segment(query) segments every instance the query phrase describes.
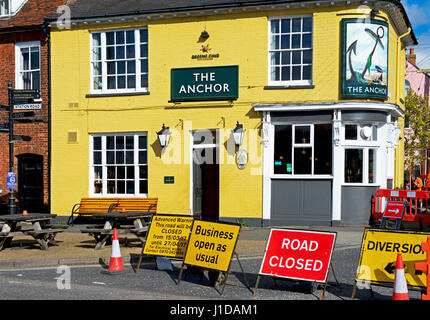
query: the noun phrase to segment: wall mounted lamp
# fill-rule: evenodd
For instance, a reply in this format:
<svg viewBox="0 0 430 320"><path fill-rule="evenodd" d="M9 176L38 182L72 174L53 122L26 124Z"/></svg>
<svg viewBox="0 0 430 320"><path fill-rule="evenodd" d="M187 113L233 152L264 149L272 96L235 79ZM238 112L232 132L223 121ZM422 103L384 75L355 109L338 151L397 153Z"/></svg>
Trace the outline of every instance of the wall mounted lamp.
<svg viewBox="0 0 430 320"><path fill-rule="evenodd" d="M239 146L242 144L243 139L245 130L243 129L243 125L241 124L237 121L236 127L232 130L232 134L236 145Z"/></svg>
<svg viewBox="0 0 430 320"><path fill-rule="evenodd" d="M162 148L167 147L168 144L170 139L171 133L169 127L165 127L164 122L162 127L163 128L159 131L157 133L160 144Z"/></svg>

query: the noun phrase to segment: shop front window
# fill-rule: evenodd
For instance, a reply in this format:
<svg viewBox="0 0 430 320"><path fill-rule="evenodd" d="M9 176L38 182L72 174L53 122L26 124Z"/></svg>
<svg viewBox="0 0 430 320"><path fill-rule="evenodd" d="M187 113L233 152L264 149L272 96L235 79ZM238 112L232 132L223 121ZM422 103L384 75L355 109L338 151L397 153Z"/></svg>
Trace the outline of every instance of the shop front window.
<svg viewBox="0 0 430 320"><path fill-rule="evenodd" d="M376 149L364 148L346 148L345 151L345 169L344 173L345 177L345 183L376 183Z"/></svg>
<svg viewBox="0 0 430 320"><path fill-rule="evenodd" d="M310 124L308 125L275 125L275 132L274 169L274 174L299 175L332 175L332 124Z"/></svg>

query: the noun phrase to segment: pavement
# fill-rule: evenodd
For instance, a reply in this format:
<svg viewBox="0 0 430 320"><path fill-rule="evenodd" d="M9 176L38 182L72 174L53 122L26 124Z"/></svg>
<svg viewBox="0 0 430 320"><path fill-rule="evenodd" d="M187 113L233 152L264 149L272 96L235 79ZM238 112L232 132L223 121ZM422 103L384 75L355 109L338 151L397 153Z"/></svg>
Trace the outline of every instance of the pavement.
<svg viewBox="0 0 430 320"><path fill-rule="evenodd" d="M102 250L94 250L95 245L95 241L93 237L80 232L81 229L85 229L87 225L75 224L56 236L56 244L50 245L47 251L41 250L39 245L31 236L17 236L13 238L10 246L3 249L0 253L0 269L25 268L48 267L63 265L68 265L109 264L111 252L111 245L106 245ZM240 257L259 256L263 256L267 241L270 231L270 227L242 227L236 247L236 251ZM326 231L336 232L337 234L335 250L339 250L360 247L363 235L364 227L295 227L290 226L281 228ZM133 263L138 261L142 248L142 243L132 234L121 234L119 237L121 256L124 263Z"/></svg>

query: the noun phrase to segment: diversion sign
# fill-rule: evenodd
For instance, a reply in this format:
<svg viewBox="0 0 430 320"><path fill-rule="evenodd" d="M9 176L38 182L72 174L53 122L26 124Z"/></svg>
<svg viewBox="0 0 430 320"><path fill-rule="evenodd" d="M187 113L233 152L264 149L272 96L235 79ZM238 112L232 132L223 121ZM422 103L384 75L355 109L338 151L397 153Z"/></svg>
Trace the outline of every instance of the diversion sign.
<svg viewBox="0 0 430 320"><path fill-rule="evenodd" d="M426 260L426 255L421 246L422 242L426 242L430 234L428 233L415 232L381 229L365 229L363 237L360 256L355 281L379 284L390 283L394 283L396 258L398 253L402 254L402 258L405 266L405 274L408 285L418 287L426 287L426 274L416 274L414 263Z"/></svg>

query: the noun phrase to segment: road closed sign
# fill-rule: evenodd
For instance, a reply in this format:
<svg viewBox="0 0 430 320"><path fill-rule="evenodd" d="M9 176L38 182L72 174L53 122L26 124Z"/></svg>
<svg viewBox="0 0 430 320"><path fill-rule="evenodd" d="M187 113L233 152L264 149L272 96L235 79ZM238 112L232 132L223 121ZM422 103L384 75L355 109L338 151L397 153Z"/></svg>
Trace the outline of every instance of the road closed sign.
<svg viewBox="0 0 430 320"><path fill-rule="evenodd" d="M230 264L231 258L234 252L240 229L240 224L224 223L220 223L198 220L194 220L184 260L184 264L188 264L205 268L218 270L224 272L228 271Z"/></svg>
<svg viewBox="0 0 430 320"><path fill-rule="evenodd" d="M422 262L426 260L426 255L421 246L422 242L426 242L430 234L421 232L403 231L383 229L365 229L363 237L355 281L359 283L361 282L380 284L393 283L395 278L395 269L397 254L401 253L405 269L405 275L408 286L426 287L426 273L421 274L416 272L415 267L415 262Z"/></svg>
<svg viewBox="0 0 430 320"><path fill-rule="evenodd" d="M299 280L314 281L324 283L326 280L336 239L336 233L315 231L311 231L287 229L271 229L266 249L260 269L259 275L273 276Z"/></svg>

